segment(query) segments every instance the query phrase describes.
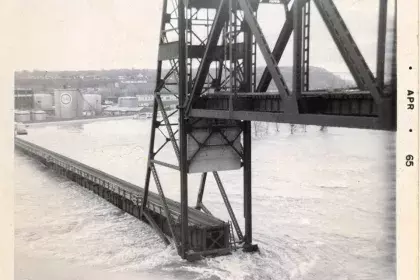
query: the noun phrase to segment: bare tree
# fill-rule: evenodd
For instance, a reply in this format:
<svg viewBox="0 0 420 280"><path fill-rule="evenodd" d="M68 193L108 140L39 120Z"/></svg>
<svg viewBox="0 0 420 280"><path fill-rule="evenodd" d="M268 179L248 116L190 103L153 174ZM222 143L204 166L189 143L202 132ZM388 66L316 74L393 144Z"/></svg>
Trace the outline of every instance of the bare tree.
<svg viewBox="0 0 420 280"><path fill-rule="evenodd" d="M295 130L295 124L290 124L290 133L293 134Z"/></svg>
<svg viewBox="0 0 420 280"><path fill-rule="evenodd" d="M254 126L254 136L257 137L258 137L258 126L256 121L253 122Z"/></svg>
<svg viewBox="0 0 420 280"><path fill-rule="evenodd" d="M259 137L262 136L262 133L268 134L268 127L266 123L262 122L256 122L255 120L254 125L255 137ZM265 132L264 129L264 124L265 126Z"/></svg>

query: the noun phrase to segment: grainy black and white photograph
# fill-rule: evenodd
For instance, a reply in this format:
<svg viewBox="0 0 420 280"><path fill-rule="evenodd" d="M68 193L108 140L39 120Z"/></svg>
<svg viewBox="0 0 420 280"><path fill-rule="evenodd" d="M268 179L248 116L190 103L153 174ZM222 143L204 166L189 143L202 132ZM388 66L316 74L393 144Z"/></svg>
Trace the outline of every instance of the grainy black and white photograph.
<svg viewBox="0 0 420 280"><path fill-rule="evenodd" d="M14 271L16 280L136 279L199 280L396 280L396 105L397 95L396 24L396 0L74 0L18 0L20 32L14 76ZM407 158L407 165L415 158Z"/></svg>

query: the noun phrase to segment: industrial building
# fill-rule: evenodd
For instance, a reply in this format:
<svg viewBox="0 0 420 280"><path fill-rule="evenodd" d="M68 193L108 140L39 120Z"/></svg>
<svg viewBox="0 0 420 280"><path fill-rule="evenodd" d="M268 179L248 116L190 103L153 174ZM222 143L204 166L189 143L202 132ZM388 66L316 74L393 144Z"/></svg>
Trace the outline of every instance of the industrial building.
<svg viewBox="0 0 420 280"><path fill-rule="evenodd" d="M33 89L23 88L16 88L14 91L14 97L15 103L14 108L20 110L29 110L33 108L33 97L34 93Z"/></svg>
<svg viewBox="0 0 420 280"><path fill-rule="evenodd" d="M144 94L133 96L126 96L111 98L103 98L101 94L95 92L71 88L61 89L55 89L51 92L45 91L36 91L30 88L17 88L15 91L15 120L21 122L35 122L49 120L71 119L97 116L101 115L106 116L133 115L148 111L149 112L153 104L154 98L154 94ZM174 108L179 100L172 94L162 94L161 97L164 106L168 108ZM105 102L106 106L101 103Z"/></svg>

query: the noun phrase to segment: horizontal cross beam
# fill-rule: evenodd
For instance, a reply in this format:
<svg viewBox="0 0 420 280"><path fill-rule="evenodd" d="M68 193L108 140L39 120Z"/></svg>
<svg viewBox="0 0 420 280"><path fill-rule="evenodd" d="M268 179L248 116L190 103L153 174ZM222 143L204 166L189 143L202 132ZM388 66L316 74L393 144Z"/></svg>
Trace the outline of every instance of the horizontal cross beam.
<svg viewBox="0 0 420 280"><path fill-rule="evenodd" d="M216 110L196 109L192 109L190 115L193 117L226 119L243 120L253 121L270 122L284 123L310 125L355 128L368 129L387 130L394 131L396 127L389 126L389 124L382 124L378 117L341 116L316 114L291 114L253 111L236 111L230 112L227 110Z"/></svg>

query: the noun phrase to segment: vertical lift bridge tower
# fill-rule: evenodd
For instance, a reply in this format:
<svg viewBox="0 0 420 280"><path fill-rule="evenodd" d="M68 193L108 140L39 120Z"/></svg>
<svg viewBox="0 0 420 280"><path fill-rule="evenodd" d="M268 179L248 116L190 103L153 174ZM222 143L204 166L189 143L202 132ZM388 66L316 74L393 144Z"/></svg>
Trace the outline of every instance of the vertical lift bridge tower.
<svg viewBox="0 0 420 280"><path fill-rule="evenodd" d="M147 202L150 183L155 184L165 210L167 226L180 256L189 260L208 255L219 255L227 252L233 247L241 247L246 251L254 251L259 248L252 242L251 171L251 121L256 121L389 130L396 130L396 113L395 34L392 77L390 84L384 84L384 70L387 11L387 0L380 0L378 23L377 70L375 75L370 70L333 0L163 0L163 7L160 32L156 82L148 161L141 213L147 216ZM342 57L347 65L357 85L357 89L349 91L310 91L309 83L310 18L312 9L317 9ZM195 208L211 215L204 203L203 194L208 176L214 177L231 220L231 230L228 243L220 241L226 239L218 233L208 233L212 242L200 249L193 247L194 236L189 232L188 215L188 176L194 173L202 174ZM273 49L269 47L257 19L258 7L264 4L283 4L286 18ZM241 229L224 188L219 171L243 169L243 214L245 229ZM166 204L162 175L158 176L158 169L172 168L179 173L180 195L180 216L176 220L171 214ZM293 86L289 89L277 65L293 33ZM171 93L179 100L177 110L171 112L163 105L161 93ZM258 46L266 65L260 80L256 79L256 52ZM159 158L164 149L172 149L172 164L169 157ZM267 88L272 81L278 91L268 93ZM164 240L169 241L161 230L154 226ZM164 141L158 141L156 134L162 134Z"/></svg>

